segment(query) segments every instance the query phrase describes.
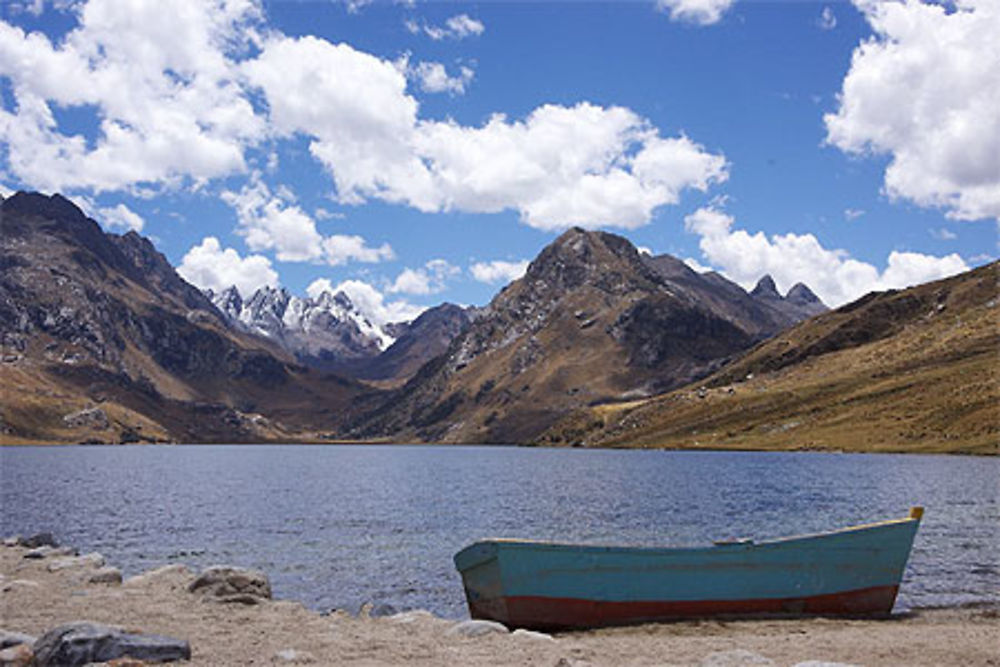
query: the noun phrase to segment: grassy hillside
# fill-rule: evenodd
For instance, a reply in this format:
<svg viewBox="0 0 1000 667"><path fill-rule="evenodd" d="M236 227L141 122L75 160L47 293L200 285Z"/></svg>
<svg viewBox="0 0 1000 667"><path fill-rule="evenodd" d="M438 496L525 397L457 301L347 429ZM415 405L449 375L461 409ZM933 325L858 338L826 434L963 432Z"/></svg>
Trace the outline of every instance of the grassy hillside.
<svg viewBox="0 0 1000 667"><path fill-rule="evenodd" d="M1000 440L1000 333L997 304L997 262L956 277L905 290L874 294L839 309L811 319L757 346L743 357L698 384L645 400L591 407L567 417L536 440L538 444L633 447L930 452L997 454Z"/></svg>

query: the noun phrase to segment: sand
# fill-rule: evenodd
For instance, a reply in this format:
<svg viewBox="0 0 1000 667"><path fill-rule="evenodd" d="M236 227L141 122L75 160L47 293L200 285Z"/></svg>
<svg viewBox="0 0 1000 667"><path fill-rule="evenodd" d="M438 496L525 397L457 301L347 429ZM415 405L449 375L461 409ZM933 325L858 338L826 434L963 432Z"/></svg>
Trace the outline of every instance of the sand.
<svg viewBox="0 0 1000 667"><path fill-rule="evenodd" d="M92 564L51 572L46 567L52 560L24 560L24 547L0 547L0 628L40 636L48 629L67 622L86 620L189 640L193 653L189 664L210 666L292 664L337 665L530 665L567 667L577 665L791 665L811 661L865 665L1000 665L1000 611L996 607L925 610L883 621L822 619L742 621L696 621L556 634L553 638L520 633L468 637L453 633L457 621L438 618L426 613L384 618L354 617L342 612L323 616L293 601L266 601L258 605L226 604L205 600L186 590L195 574L177 566L118 584L86 583ZM276 654L294 648L300 662L283 660Z"/></svg>

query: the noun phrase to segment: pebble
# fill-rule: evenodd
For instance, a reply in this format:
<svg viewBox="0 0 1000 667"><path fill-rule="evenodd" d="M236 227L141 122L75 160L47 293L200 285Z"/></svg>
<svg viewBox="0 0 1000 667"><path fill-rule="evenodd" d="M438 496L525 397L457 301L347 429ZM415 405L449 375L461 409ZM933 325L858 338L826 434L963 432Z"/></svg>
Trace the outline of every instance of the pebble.
<svg viewBox="0 0 1000 667"><path fill-rule="evenodd" d="M28 644L22 643L0 650L0 667L28 667L33 664L34 654L31 647Z"/></svg>
<svg viewBox="0 0 1000 667"><path fill-rule="evenodd" d="M276 652L272 658L272 662L288 664L307 664L316 662L315 658L311 653L295 649L285 649Z"/></svg>
<svg viewBox="0 0 1000 667"><path fill-rule="evenodd" d="M513 637L528 639L538 641L555 641L553 636L545 633L523 629L516 629L511 633Z"/></svg>
<svg viewBox="0 0 1000 667"><path fill-rule="evenodd" d="M466 637L479 637L490 634L509 634L508 628L502 624L497 622L485 620L468 620L457 623L447 630L446 634L450 636L460 635Z"/></svg>

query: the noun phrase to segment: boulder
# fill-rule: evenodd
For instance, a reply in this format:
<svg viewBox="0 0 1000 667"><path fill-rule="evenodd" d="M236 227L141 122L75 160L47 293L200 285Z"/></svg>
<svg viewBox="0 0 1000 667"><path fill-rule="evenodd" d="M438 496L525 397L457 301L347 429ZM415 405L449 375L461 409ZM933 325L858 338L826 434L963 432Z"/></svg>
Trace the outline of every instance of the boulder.
<svg viewBox="0 0 1000 667"><path fill-rule="evenodd" d="M37 638L27 634L0 629L0 649L4 649L21 644L33 645Z"/></svg>
<svg viewBox="0 0 1000 667"><path fill-rule="evenodd" d="M35 664L39 667L74 667L94 662L105 662L125 657L156 663L191 659L189 642L167 637L126 632L118 628L87 622L75 622L51 629L34 643Z"/></svg>
<svg viewBox="0 0 1000 667"><path fill-rule="evenodd" d="M93 552L85 555L54 560L48 564L47 568L50 572L54 572L70 568L89 567L94 567L99 568L103 566L105 561L103 556L99 553Z"/></svg>
<svg viewBox="0 0 1000 667"><path fill-rule="evenodd" d="M55 547L59 546L51 532L41 532L26 538L19 538L19 545L31 549L44 546Z"/></svg>
<svg viewBox="0 0 1000 667"><path fill-rule="evenodd" d="M30 645L25 643L20 643L0 650L0 667L30 667L34 658L34 654Z"/></svg>
<svg viewBox="0 0 1000 667"><path fill-rule="evenodd" d="M265 574L257 570L227 566L213 566L204 570L195 581L188 586L190 592L199 594L220 602L230 602L248 604L256 604L263 600L270 600L272 595L269 580Z"/></svg>
<svg viewBox="0 0 1000 667"><path fill-rule="evenodd" d="M457 623L447 630L446 634L450 636L479 637L490 634L509 634L508 628L502 624L497 622L485 620L468 620Z"/></svg>
<svg viewBox="0 0 1000 667"><path fill-rule="evenodd" d="M102 567L91 573L87 580L88 583L111 584L121 584L123 580L122 573L117 567L106 566L108 567Z"/></svg>

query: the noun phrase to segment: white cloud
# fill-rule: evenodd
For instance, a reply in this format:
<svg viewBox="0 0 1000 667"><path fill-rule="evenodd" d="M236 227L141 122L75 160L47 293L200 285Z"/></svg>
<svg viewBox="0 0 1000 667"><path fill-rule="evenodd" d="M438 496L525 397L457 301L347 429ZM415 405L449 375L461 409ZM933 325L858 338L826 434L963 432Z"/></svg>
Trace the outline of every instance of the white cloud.
<svg viewBox="0 0 1000 667"><path fill-rule="evenodd" d="M693 270L698 273L705 273L714 271L715 269L710 266L702 265L698 260L689 257L682 260L687 266Z"/></svg>
<svg viewBox="0 0 1000 667"><path fill-rule="evenodd" d="M768 237L762 232L752 234L742 229L733 229L734 218L717 208L705 207L685 217L685 227L701 237L699 245L705 258L712 264L720 267L723 274L749 290L765 272L772 276L781 291L785 291L797 282L804 282L829 306L835 307L857 298L870 291L904 287L945 277L969 269L958 254L937 257L914 253L893 251L888 255L886 268L880 272L877 267L851 258L845 250L827 250L813 234L798 235L793 233Z"/></svg>
<svg viewBox="0 0 1000 667"><path fill-rule="evenodd" d="M858 0L861 8L876 35L856 48L840 94L838 112L825 115L827 142L851 154L887 154L892 157L884 176L885 189L891 199L909 199L920 206L943 208L952 219L1000 218L1000 96L997 74L1000 70L1000 7L995 0L959 0L953 7L916 1L882 2Z"/></svg>
<svg viewBox="0 0 1000 667"><path fill-rule="evenodd" d="M958 238L957 234L942 226L941 228L929 230L930 234L936 239L944 241L950 241Z"/></svg>
<svg viewBox="0 0 1000 667"><path fill-rule="evenodd" d="M395 254L388 242L378 247L369 247L364 238L357 235L345 235L337 234L326 237L322 242L325 258L327 263L334 266L344 264L350 261L357 261L367 263L375 263L395 259Z"/></svg>
<svg viewBox="0 0 1000 667"><path fill-rule="evenodd" d="M485 30L485 26L480 20L472 18L465 14L461 14L450 17L443 26L434 26L426 24L421 25L412 20L405 21L405 25L410 34L418 34L422 32L436 41L447 39L461 40L468 37L482 35Z"/></svg>
<svg viewBox="0 0 1000 667"><path fill-rule="evenodd" d="M133 211L124 204L120 203L114 207L102 208L98 211L101 221L109 228L113 229L118 228L139 232L143 229L145 222L141 216Z"/></svg>
<svg viewBox="0 0 1000 667"><path fill-rule="evenodd" d="M334 293L344 292L356 307L375 324L381 326L389 323L409 321L420 315L427 307L412 304L404 300L398 300L386 302L385 297L377 288L366 282L358 280L346 280L334 286L326 277L314 281L307 287L306 292L314 299L327 290Z"/></svg>
<svg viewBox="0 0 1000 667"><path fill-rule="evenodd" d="M239 85L231 56L254 35L246 26L258 17L258 6L249 0L214 0L192 3L182 0L136 0L125 4L106 0L91 0L78 10L79 25L56 45L41 33L27 33L0 20L0 76L9 78L16 103L13 111L0 110L0 140L8 146L9 171L31 187L51 191L82 187L104 192L144 184L176 184L188 178L196 182L244 171L243 149L263 136L264 126ZM92 113L99 130L92 143L83 136L61 133L51 105Z"/></svg>
<svg viewBox="0 0 1000 667"><path fill-rule="evenodd" d="M407 70L408 75L418 83L422 92L435 93L447 92L451 94L464 94L467 86L473 79L474 75L473 69L461 65L458 76L450 76L443 64L435 62L421 62Z"/></svg>
<svg viewBox="0 0 1000 667"><path fill-rule="evenodd" d="M222 249L216 237L205 237L200 244L191 248L182 259L177 271L184 279L202 289L211 289L217 292L235 285L243 297L248 297L264 286L276 287L278 283L278 274L272 269L270 260L260 255L252 255L242 258L237 251L231 248Z"/></svg>
<svg viewBox="0 0 1000 667"><path fill-rule="evenodd" d="M850 208L844 209L844 216L847 221L852 221L864 215L866 211L862 209Z"/></svg>
<svg viewBox="0 0 1000 667"><path fill-rule="evenodd" d="M837 24L837 19L831 7L825 6L822 11L820 16L817 20L817 26L823 30L831 30L835 28Z"/></svg>
<svg viewBox="0 0 1000 667"><path fill-rule="evenodd" d="M518 279L524 275L529 265L528 259L514 262L498 260L487 262L478 262L471 265L469 270L475 280L489 284L508 283Z"/></svg>
<svg viewBox="0 0 1000 667"><path fill-rule="evenodd" d="M692 23L698 25L710 25L719 21L735 0L656 0L656 7L661 11L669 12L671 20Z"/></svg>
<svg viewBox="0 0 1000 667"><path fill-rule="evenodd" d="M421 268L417 269L405 268L397 277L393 283L388 289L389 293L405 293L419 295L428 295L442 292L446 287L447 280L461 273L462 270L443 259L434 259L429 261Z"/></svg>

